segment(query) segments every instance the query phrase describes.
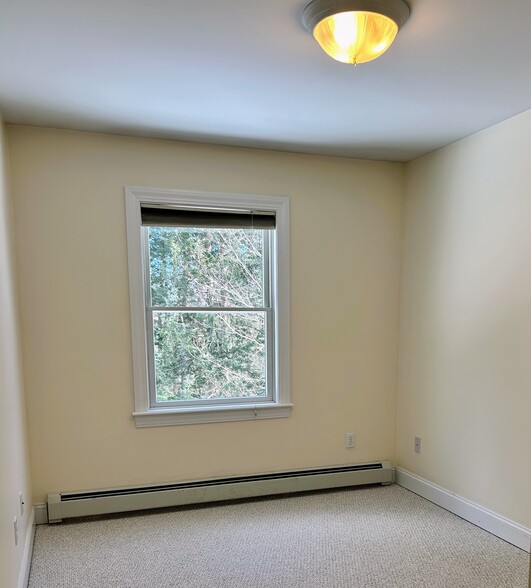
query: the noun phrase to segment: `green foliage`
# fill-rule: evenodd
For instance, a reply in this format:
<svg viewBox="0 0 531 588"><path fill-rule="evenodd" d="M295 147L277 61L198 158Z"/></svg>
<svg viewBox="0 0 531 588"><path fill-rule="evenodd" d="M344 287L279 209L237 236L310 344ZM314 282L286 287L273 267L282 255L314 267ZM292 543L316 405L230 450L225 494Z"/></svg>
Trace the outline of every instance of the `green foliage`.
<svg viewBox="0 0 531 588"><path fill-rule="evenodd" d="M223 311L224 308L260 308L264 306L263 243L263 232L258 230L149 227L149 238L152 306L159 308L153 312L155 376L158 401L163 401L253 397L266 395L265 311ZM168 307L219 308L219 312L202 312L198 310L162 310Z"/></svg>

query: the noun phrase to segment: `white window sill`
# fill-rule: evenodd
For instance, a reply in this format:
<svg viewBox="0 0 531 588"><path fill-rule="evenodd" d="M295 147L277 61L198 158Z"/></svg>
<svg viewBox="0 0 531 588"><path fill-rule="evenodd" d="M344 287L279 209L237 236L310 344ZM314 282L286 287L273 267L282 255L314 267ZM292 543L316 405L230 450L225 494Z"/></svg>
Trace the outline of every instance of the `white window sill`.
<svg viewBox="0 0 531 588"><path fill-rule="evenodd" d="M133 416L137 428L206 423L264 419L285 418L289 416L292 408L292 404L285 404L271 403L265 404L225 405L221 406L177 408L165 409L153 409L142 412L134 412Z"/></svg>

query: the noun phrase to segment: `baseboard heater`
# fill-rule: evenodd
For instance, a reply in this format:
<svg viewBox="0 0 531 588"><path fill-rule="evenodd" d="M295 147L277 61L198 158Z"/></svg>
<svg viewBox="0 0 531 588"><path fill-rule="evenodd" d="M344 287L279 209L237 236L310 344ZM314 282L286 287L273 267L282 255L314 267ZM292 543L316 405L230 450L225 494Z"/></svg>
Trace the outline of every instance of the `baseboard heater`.
<svg viewBox="0 0 531 588"><path fill-rule="evenodd" d="M315 469L297 470L254 475L211 479L171 484L132 487L80 492L69 492L48 494L48 523L58 523L67 518L115 513L237 499L372 484L389 484L393 482L393 469L388 461Z"/></svg>

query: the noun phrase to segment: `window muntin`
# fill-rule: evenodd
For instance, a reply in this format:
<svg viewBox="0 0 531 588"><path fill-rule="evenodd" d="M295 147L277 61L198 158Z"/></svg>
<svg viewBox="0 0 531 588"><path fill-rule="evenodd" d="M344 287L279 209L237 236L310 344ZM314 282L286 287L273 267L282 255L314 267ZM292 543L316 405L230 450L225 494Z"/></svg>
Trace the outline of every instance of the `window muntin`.
<svg viewBox="0 0 531 588"><path fill-rule="evenodd" d="M150 404L151 408L220 404L270 402L274 400L274 312L271 288L271 230L169 226L160 227L151 225L142 228L145 254L145 286L147 339L150 387Z"/></svg>

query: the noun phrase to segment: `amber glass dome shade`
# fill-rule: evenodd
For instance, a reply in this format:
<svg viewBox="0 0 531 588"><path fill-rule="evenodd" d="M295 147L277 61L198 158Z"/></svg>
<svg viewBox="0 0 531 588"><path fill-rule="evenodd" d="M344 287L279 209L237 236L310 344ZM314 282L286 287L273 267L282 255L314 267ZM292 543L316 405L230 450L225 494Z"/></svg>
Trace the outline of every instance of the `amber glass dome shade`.
<svg viewBox="0 0 531 588"><path fill-rule="evenodd" d="M410 17L410 8L405 0L311 0L302 11L302 21L304 26L314 37L325 52L334 59L347 64L361 64L375 59L385 53L393 42L398 32Z"/></svg>
<svg viewBox="0 0 531 588"><path fill-rule="evenodd" d="M315 27L313 34L318 43L327 54L338 61L351 64L361 64L375 59L384 53L390 46L394 40L398 31L398 25L392 20L384 15L368 12L359 12L342 12L323 19Z"/></svg>

